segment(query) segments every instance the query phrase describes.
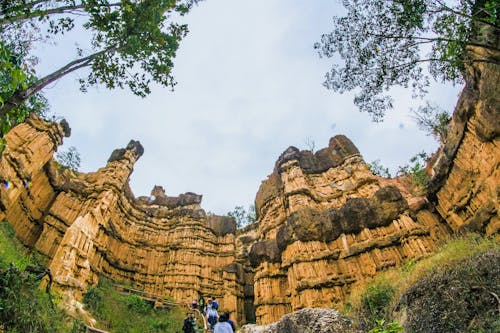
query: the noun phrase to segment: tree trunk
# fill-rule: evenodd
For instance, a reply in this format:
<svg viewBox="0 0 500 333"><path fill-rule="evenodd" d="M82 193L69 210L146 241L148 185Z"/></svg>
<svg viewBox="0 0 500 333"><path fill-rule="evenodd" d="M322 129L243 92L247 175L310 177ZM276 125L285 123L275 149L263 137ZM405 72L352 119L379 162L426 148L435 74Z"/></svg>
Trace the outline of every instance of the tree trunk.
<svg viewBox="0 0 500 333"><path fill-rule="evenodd" d="M25 89L16 91L11 97L6 100L3 108L0 108L0 118L3 117L13 109L19 106L32 96L39 92L48 85L66 75L78 69L91 65L94 59L99 56L106 53L115 51L117 49L113 46L77 60L71 62L52 73L40 79L27 88Z"/></svg>

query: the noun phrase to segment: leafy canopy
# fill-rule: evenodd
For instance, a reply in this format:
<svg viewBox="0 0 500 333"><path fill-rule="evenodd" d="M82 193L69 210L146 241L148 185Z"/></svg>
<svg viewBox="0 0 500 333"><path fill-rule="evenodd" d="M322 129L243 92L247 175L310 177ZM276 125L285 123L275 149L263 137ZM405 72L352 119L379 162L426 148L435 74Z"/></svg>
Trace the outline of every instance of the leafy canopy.
<svg viewBox="0 0 500 333"><path fill-rule="evenodd" d="M13 94L4 98L0 111L0 118L5 116L11 109L19 107L27 100L49 84L70 73L82 68L89 68L88 75L80 80L81 90L86 91L89 86L101 84L108 88L129 88L134 94L143 97L150 93L150 83L155 82L172 88L176 85L172 74L173 60L180 41L187 33L187 26L173 22L172 15L185 15L199 0L118 0L114 2L107 0L15 0L7 3L3 2L0 8L0 42L13 45L13 49L18 49L29 55L34 44L56 40L59 35L73 30L77 24L88 31L90 48L85 50L76 47L75 59L51 73L16 88ZM33 68L25 61L28 71L33 72Z"/></svg>
<svg viewBox="0 0 500 333"><path fill-rule="evenodd" d="M381 121L387 110L393 107L393 99L385 93L392 87L397 86L412 89L414 97L423 97L426 93L431 79L456 83L462 82L465 66L475 61L498 61L490 59L478 59L467 52L467 46L474 46L498 52L497 43L492 41L499 34L500 1L494 0L341 0L347 11L346 16L333 18L333 31L322 36L321 41L314 45L321 57L340 57L342 64L334 64L325 77L324 86L336 92L357 91L354 102L360 110L369 113L374 121Z"/></svg>

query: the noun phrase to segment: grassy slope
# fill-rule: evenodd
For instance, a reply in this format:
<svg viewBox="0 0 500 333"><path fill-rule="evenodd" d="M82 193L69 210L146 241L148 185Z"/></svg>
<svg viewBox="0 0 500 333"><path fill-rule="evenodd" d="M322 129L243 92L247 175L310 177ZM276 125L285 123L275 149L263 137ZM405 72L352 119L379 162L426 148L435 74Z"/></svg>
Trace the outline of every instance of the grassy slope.
<svg viewBox="0 0 500 333"><path fill-rule="evenodd" d="M43 257L34 252L27 249L15 238L15 234L11 227L5 222L0 222L0 333L2 323L6 333L35 333L39 332L62 333L74 333L81 332L84 327L82 323L74 320L61 311L57 309L57 295L50 296L40 289L40 281L36 279L36 275L25 273L26 266L42 266ZM85 298L91 313L98 321L98 327L112 332L129 333L181 332L183 320L183 314L180 309L174 308L169 310L153 309L151 305L134 296L123 296L116 292L109 281L102 279L100 285L90 289Z"/></svg>
<svg viewBox="0 0 500 333"><path fill-rule="evenodd" d="M448 241L435 255L416 262L411 261L401 268L388 270L352 293L343 311L347 315L355 318L359 327L365 330L373 329L373 332L397 332L389 325L394 321L401 321L408 332L498 332L500 323L498 309L499 305L494 295L500 295L500 276L498 272L500 265L500 243L493 239L486 239L476 235L468 235Z"/></svg>

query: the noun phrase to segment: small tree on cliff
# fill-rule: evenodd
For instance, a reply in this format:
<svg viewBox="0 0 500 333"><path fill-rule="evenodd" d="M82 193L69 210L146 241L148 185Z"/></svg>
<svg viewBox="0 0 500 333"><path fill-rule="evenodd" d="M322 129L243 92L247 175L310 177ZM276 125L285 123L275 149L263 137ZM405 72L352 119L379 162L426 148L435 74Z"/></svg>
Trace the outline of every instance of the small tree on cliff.
<svg viewBox="0 0 500 333"><path fill-rule="evenodd" d="M87 19L82 25L91 35L91 51L86 54L81 49L77 49L77 58L49 74L18 87L13 94L3 100L0 110L0 118L8 114L13 109L19 107L32 96L36 94L49 84L70 73L82 68L90 68L88 76L80 81L82 92L92 85L101 84L111 89L128 87L134 94L143 97L150 93L150 83L153 81L172 88L176 85L172 73L174 57L180 41L187 34L187 26L169 22L170 16L175 13L186 14L198 0L120 0L113 3L108 0L15 0L2 2L0 6L0 23L1 41L12 44L14 49L22 49L25 53L29 52L32 42L53 38L74 28L77 16L80 23L83 17ZM42 33L39 22L44 22L48 28L46 34Z"/></svg>
<svg viewBox="0 0 500 333"><path fill-rule="evenodd" d="M241 228L245 226L254 222L256 218L255 207L254 205L250 205L248 208L248 212L243 206L236 206L233 211L227 213L227 215L235 219L236 224L237 228Z"/></svg>
<svg viewBox="0 0 500 333"><path fill-rule="evenodd" d="M385 94L392 86L399 86L412 89L415 97L424 95L431 79L457 83L462 81L465 66L474 62L492 62L498 64L499 58L480 59L467 52L469 45L498 53L498 37L500 33L500 1L494 0L341 0L347 11L346 17L334 17L333 31L322 36L321 41L314 45L321 56L331 57L339 56L344 65L334 65L326 75L324 86L336 92L358 90L354 102L360 110L370 113L374 121L381 121L386 111L392 107L393 99Z"/></svg>

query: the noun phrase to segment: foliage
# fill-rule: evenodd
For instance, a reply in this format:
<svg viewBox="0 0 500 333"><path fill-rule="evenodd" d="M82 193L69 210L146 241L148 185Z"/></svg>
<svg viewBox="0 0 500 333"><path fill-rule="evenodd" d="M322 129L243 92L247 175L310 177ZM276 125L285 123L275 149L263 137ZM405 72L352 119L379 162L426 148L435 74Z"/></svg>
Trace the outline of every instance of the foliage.
<svg viewBox="0 0 500 333"><path fill-rule="evenodd" d="M444 143L447 137L448 133L448 125L451 119L450 113L442 109L438 106L429 102L427 102L425 106L421 106L416 109L410 109L416 122L418 127L422 130L428 135L431 135L441 143Z"/></svg>
<svg viewBox="0 0 500 333"><path fill-rule="evenodd" d="M498 332L500 328L500 319L498 315L500 304L500 265L500 250L480 254L467 259L457 265L445 267L436 270L430 275L418 282L409 289L402 305L408 307L408 316L407 327L409 331L417 333L440 332Z"/></svg>
<svg viewBox="0 0 500 333"><path fill-rule="evenodd" d="M496 44L490 43L490 38L483 38L484 30L493 31L492 35L497 37L499 28L500 4L497 0L457 0L453 1L435 0L341 0L348 13L342 17L334 17L333 31L323 35L320 42L314 44L321 56L341 58L343 66L335 64L327 74L324 84L327 88L340 93L357 90L354 102L361 111L368 112L374 121L381 121L387 110L392 108L393 100L390 96L385 94L391 87L398 86L412 89L414 97L421 97L426 94L431 79L456 83L462 82L465 65L477 61L497 63L495 59L477 59L467 52L467 45L498 51Z"/></svg>
<svg viewBox="0 0 500 333"><path fill-rule="evenodd" d="M183 315L180 309L174 308L168 310L162 309L154 309L152 305L136 295L123 295L117 292L110 281L101 277L97 286L90 288L84 295L84 303L86 307L98 321L98 326L111 332L128 333L153 332L174 332L181 331L183 320Z"/></svg>
<svg viewBox="0 0 500 333"><path fill-rule="evenodd" d="M0 269L7 269L11 263L23 271L28 265L38 266L43 260L35 253L28 251L15 237L15 233L12 227L6 222L0 222Z"/></svg>
<svg viewBox="0 0 500 333"><path fill-rule="evenodd" d="M5 331L11 333L30 332L34 333L49 332L78 332L82 324L72 319L58 309L52 300L51 296L40 289L40 282L37 276L29 273L25 269L28 265L39 266L40 259L25 249L15 237L14 230L5 222L0 222L0 321Z"/></svg>
<svg viewBox="0 0 500 333"><path fill-rule="evenodd" d="M235 219L236 224L237 228L241 228L246 226L254 222L255 222L256 218L255 206L251 204L248 208L248 212L243 206L236 206L233 211L227 213L227 215Z"/></svg>
<svg viewBox="0 0 500 333"><path fill-rule="evenodd" d="M399 167L398 173L397 171L398 176L410 176L415 186L422 191L426 191L429 181L429 177L426 170L426 164L429 157L425 151L420 151L422 152L418 153L410 159L410 163Z"/></svg>
<svg viewBox="0 0 500 333"><path fill-rule="evenodd" d="M382 319L383 320L376 320L376 326L369 331L367 332L370 333L395 333L403 331L404 329L405 328L401 327L397 321L394 321L389 323Z"/></svg>
<svg viewBox="0 0 500 333"><path fill-rule="evenodd" d="M390 178L392 177L390 173L389 169L381 164L380 159L377 159L368 164L368 166L373 174L381 177Z"/></svg>
<svg viewBox="0 0 500 333"><path fill-rule="evenodd" d="M493 238L487 238L474 234L469 234L449 240L431 256L418 260L410 260L407 264L400 267L387 270L377 275L375 279L353 290L349 297L343 310L347 314L351 314L357 318L358 325L375 329L388 330L396 318L397 313L392 312L405 300L410 301L417 298L411 295L412 290L419 290L416 295L430 294L439 289L454 296L449 299L450 303L441 307L437 307L444 297L433 298L435 315L443 319L454 318L452 314L445 311L468 311L470 305L480 298L490 300L480 304L491 304L484 308L484 313L476 309L463 318L469 318L471 327L479 328L474 332L496 332L488 329L500 324L494 312L498 304L494 304L494 296L481 293L479 298L477 291L484 289L495 292L490 286L499 286L498 279L500 275L496 273L500 243ZM473 332L473 329L445 329L433 331L428 327L420 332L451 332L462 331ZM423 313L431 309L431 305L417 305L406 313L412 313L419 311ZM491 263L480 262L479 258L485 256L489 259ZM415 315L416 323L426 324L428 320L421 320ZM445 281L460 281L460 285L449 284ZM434 276L440 276L439 280L429 283ZM427 287L422 288L416 287L423 284ZM427 296L420 300L430 300ZM452 290L445 289L449 286L453 287ZM497 253L496 257L492 257L493 253ZM481 329L481 323L486 323ZM447 280L447 276L454 277ZM382 319L384 324L380 325Z"/></svg>
<svg viewBox="0 0 500 333"><path fill-rule="evenodd" d="M56 159L59 164L64 167L72 170L77 171L80 166L81 160L80 154L76 148L77 147L71 146L65 151L57 152L56 155Z"/></svg>
<svg viewBox="0 0 500 333"><path fill-rule="evenodd" d="M15 51L13 46L0 41L0 113L5 107L5 103L19 90L26 89L28 86L36 81L33 70L28 67L23 54ZM23 122L26 117L32 112L42 115L47 111L48 105L47 101L41 94L34 94L22 103L11 109L0 117L0 137L3 137L11 128L19 123Z"/></svg>
<svg viewBox="0 0 500 333"><path fill-rule="evenodd" d="M373 328L373 325L379 321L384 321L389 317L388 309L395 291L393 286L387 281L381 280L369 286L361 298L361 305L358 311L359 318L362 318L361 325L365 328Z"/></svg>
<svg viewBox="0 0 500 333"><path fill-rule="evenodd" d="M81 27L89 31L91 50L86 53L83 49L77 48L77 58L50 74L26 85L18 87L13 95L4 100L4 110L0 109L0 116L16 107L49 84L67 74L84 67L90 68L87 78L80 80L81 88L84 92L91 85L102 84L110 89L128 87L134 94L143 97L150 93L150 83L154 82L174 88L175 82L172 75L173 60L180 41L187 33L187 26L169 21L174 14L185 15L199 0L124 0L113 3L108 0L62 0L42 1L32 0L22 1L16 0L10 4L6 4L0 14L0 30L4 40L13 40L12 33L21 27L28 31L18 43L24 51L29 52L33 43L55 38L59 35L74 29L77 22L83 22ZM48 26L45 37L40 31L39 25L44 24Z"/></svg>

